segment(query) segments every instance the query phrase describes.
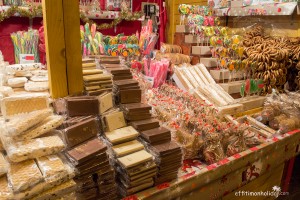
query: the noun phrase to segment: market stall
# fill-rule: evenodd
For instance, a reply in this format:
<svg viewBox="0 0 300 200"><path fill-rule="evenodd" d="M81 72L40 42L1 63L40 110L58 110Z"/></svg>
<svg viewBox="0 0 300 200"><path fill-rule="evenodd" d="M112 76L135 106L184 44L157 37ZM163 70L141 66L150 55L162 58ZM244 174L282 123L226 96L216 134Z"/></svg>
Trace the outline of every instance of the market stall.
<svg viewBox="0 0 300 200"><path fill-rule="evenodd" d="M286 28L258 15L285 15L284 20L292 16L298 19L297 2L279 3L275 10L274 1L261 5L254 1L248 6L239 1L232 1L230 5L222 1L212 1L199 3L172 1L144 4L140 11L130 12L131 7L137 6L128 1L122 1L122 7L115 4L105 5L102 1L54 0L43 0L42 7L32 2L22 6L33 6L35 16L43 15L43 28L15 33L11 35L16 65L5 62L6 54L0 54L1 143L0 164L0 198L7 199L174 199L234 199L251 196L263 199L287 195L294 158L300 154L300 108L299 97L300 55L299 22L294 23L288 35L282 36ZM145 20L135 33L106 34L101 30L114 27L115 31L122 20ZM4 1L6 5L0 7L6 15L0 14L0 22L11 15L22 16L32 9L8 5L12 1ZM167 11L171 12L168 42L156 43L163 40L164 16ZM93 20L104 17L114 20L109 24L97 24ZM250 21L242 17L230 18L237 15L249 16ZM40 54L46 54L45 65Z"/></svg>

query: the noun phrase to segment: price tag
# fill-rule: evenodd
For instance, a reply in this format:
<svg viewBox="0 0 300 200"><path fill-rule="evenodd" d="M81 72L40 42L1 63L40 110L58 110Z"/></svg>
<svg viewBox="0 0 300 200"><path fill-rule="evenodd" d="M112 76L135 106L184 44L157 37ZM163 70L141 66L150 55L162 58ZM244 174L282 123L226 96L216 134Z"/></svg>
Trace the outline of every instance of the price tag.
<svg viewBox="0 0 300 200"><path fill-rule="evenodd" d="M34 54L21 54L19 55L20 57L20 64L26 64L35 63L35 61Z"/></svg>

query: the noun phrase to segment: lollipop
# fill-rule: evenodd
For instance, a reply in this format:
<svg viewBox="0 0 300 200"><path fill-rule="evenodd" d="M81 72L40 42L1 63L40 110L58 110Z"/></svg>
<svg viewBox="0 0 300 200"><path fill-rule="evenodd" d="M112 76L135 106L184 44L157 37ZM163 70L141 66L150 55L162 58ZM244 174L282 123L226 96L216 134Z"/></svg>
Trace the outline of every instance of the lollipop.
<svg viewBox="0 0 300 200"><path fill-rule="evenodd" d="M118 44L118 39L119 41L118 37L111 37L108 43L109 45L113 45Z"/></svg>
<svg viewBox="0 0 300 200"><path fill-rule="evenodd" d="M226 47L230 47L232 42L230 37L226 36L225 36L223 40L224 44Z"/></svg>
<svg viewBox="0 0 300 200"><path fill-rule="evenodd" d="M195 24L199 26L202 26L204 21L204 17L200 15L196 15L194 16L195 18Z"/></svg>
<svg viewBox="0 0 300 200"><path fill-rule="evenodd" d="M217 39L217 37L216 36L212 36L210 39L210 45L216 47Z"/></svg>
<svg viewBox="0 0 300 200"><path fill-rule="evenodd" d="M209 15L208 20L210 26L214 26L215 23L214 18L215 17L210 16Z"/></svg>
<svg viewBox="0 0 300 200"><path fill-rule="evenodd" d="M227 36L228 32L228 28L226 27L222 27L220 31L222 36Z"/></svg>
<svg viewBox="0 0 300 200"><path fill-rule="evenodd" d="M195 28L195 32L198 36L203 37L204 35L203 30L201 26L196 26Z"/></svg>
<svg viewBox="0 0 300 200"><path fill-rule="evenodd" d="M209 21L208 17L204 17L204 21L203 24L204 26L208 26L209 25Z"/></svg>
<svg viewBox="0 0 300 200"><path fill-rule="evenodd" d="M243 55L244 51L244 47L238 47L237 50L238 56L241 58Z"/></svg>
<svg viewBox="0 0 300 200"><path fill-rule="evenodd" d="M180 14L185 15L189 14L191 10L191 5L184 4L180 4L179 6L179 10Z"/></svg>
<svg viewBox="0 0 300 200"><path fill-rule="evenodd" d="M214 20L215 25L218 26L219 26L221 22L220 23L220 18L218 17L217 16Z"/></svg>
<svg viewBox="0 0 300 200"><path fill-rule="evenodd" d="M223 46L223 42L222 38L218 37L216 44L219 46Z"/></svg>
<svg viewBox="0 0 300 200"><path fill-rule="evenodd" d="M233 35L232 38L232 43L237 45L240 44L241 40L242 42L242 37L239 35Z"/></svg>
<svg viewBox="0 0 300 200"><path fill-rule="evenodd" d="M190 12L192 14L196 14L195 11L196 9L197 11L197 6L193 5L191 5Z"/></svg>
<svg viewBox="0 0 300 200"><path fill-rule="evenodd" d="M236 64L232 61L229 65L228 68L231 73L235 68L235 65L233 64Z"/></svg>
<svg viewBox="0 0 300 200"><path fill-rule="evenodd" d="M188 24L190 27L194 27L195 25L195 21L193 17L193 15L189 15L188 18Z"/></svg>

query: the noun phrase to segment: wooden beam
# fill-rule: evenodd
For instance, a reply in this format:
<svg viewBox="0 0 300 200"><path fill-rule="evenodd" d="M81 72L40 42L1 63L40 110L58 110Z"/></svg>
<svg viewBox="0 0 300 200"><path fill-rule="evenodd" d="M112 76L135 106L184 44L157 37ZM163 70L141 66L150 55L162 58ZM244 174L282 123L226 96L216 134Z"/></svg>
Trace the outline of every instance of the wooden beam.
<svg viewBox="0 0 300 200"><path fill-rule="evenodd" d="M49 82L51 97L56 98L63 97L68 95L67 76L66 64L65 53L65 43L64 24L62 0L43 0L43 20L45 35L46 53L48 73L49 77Z"/></svg>
<svg viewBox="0 0 300 200"><path fill-rule="evenodd" d="M68 89L69 95L77 94L82 93L83 89L82 61L81 47L80 38L81 40L80 31L80 21L79 4L79 0L63 0L64 24L65 35L66 57L67 76L68 82Z"/></svg>

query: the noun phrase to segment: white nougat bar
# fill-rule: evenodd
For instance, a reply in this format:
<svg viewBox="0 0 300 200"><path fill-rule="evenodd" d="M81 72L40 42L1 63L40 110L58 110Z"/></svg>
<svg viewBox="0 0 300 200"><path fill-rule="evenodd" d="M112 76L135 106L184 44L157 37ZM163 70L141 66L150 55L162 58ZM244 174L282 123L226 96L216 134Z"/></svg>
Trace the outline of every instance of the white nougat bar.
<svg viewBox="0 0 300 200"><path fill-rule="evenodd" d="M1 110L4 117L6 118L10 117L14 115L28 113L33 111L45 109L49 108L49 103L47 95L26 94L18 96L4 98L1 103Z"/></svg>
<svg viewBox="0 0 300 200"><path fill-rule="evenodd" d="M105 135L108 140L113 144L116 144L132 140L136 139L138 135L139 134L137 130L135 130L132 126L128 126L128 127L121 128L110 132L105 132Z"/></svg>
<svg viewBox="0 0 300 200"><path fill-rule="evenodd" d="M75 191L76 189L76 183L74 180L70 180L68 181L50 189L41 193L38 195L32 198L32 200L53 200L59 198L60 198L70 193Z"/></svg>
<svg viewBox="0 0 300 200"><path fill-rule="evenodd" d="M2 176L0 179L0 198L1 200L4 199L2 200L6 199L4 200L9 199L13 199L13 192L11 188L8 183L7 178L6 176Z"/></svg>
<svg viewBox="0 0 300 200"><path fill-rule="evenodd" d="M47 109L43 110L35 111L25 115L15 117L12 119L7 123L6 124L6 130L5 135L13 137L18 136L32 127L38 124L48 117L52 115L52 110L50 109Z"/></svg>
<svg viewBox="0 0 300 200"><path fill-rule="evenodd" d="M105 118L106 127L107 125L106 130L110 132L110 131L114 131L115 130L126 126L126 124L123 112L113 112L111 113L110 113L106 115L105 114L104 120Z"/></svg>
<svg viewBox="0 0 300 200"><path fill-rule="evenodd" d="M144 149L144 145L138 141L137 140L133 140L133 141L128 142L117 145L112 147L112 149L116 157L120 157L136 152Z"/></svg>
<svg viewBox="0 0 300 200"><path fill-rule="evenodd" d="M68 170L68 174L60 179L58 179L46 182L46 181L41 182L34 186L22 192L14 194L14 198L12 199L20 199L24 200L31 199L32 197L37 195L52 188L70 180L70 179L74 178L75 174L73 169L68 165L66 165L66 169ZM45 180L48 177L44 177Z"/></svg>
<svg viewBox="0 0 300 200"><path fill-rule="evenodd" d="M151 160L153 159L152 155L147 152L148 151L142 150L140 151L139 151L117 159L125 168L129 168L140 164Z"/></svg>
<svg viewBox="0 0 300 200"><path fill-rule="evenodd" d="M56 155L49 155L51 156L46 156L35 159L38 165L40 170L45 178L46 181L52 181L50 180L60 179L68 174L68 172L62 160Z"/></svg>
<svg viewBox="0 0 300 200"><path fill-rule="evenodd" d="M4 157L3 153L0 153L0 176L1 176L7 173L9 165L7 161Z"/></svg>
<svg viewBox="0 0 300 200"><path fill-rule="evenodd" d="M23 162L17 163L11 163L7 175L9 184L11 185L14 192L20 192L25 190L43 181L43 177L37 165L34 160L28 160Z"/></svg>
<svg viewBox="0 0 300 200"><path fill-rule="evenodd" d="M50 137L45 137L33 139L25 141L12 143L8 145L6 149L9 160L13 162L19 162L30 159L38 158L44 156L60 153L65 147L65 144L59 136L48 136Z"/></svg>
<svg viewBox="0 0 300 200"><path fill-rule="evenodd" d="M41 63L33 63L31 64L18 64L10 65L6 66L6 71L9 73L13 73L19 71L26 71L41 70L42 68L43 67Z"/></svg>
<svg viewBox="0 0 300 200"><path fill-rule="evenodd" d="M64 120L62 116L54 115L48 117L38 124L24 132L15 139L18 140L26 140L39 137L46 133L50 132L51 130L55 129L60 126L63 122L63 120Z"/></svg>

